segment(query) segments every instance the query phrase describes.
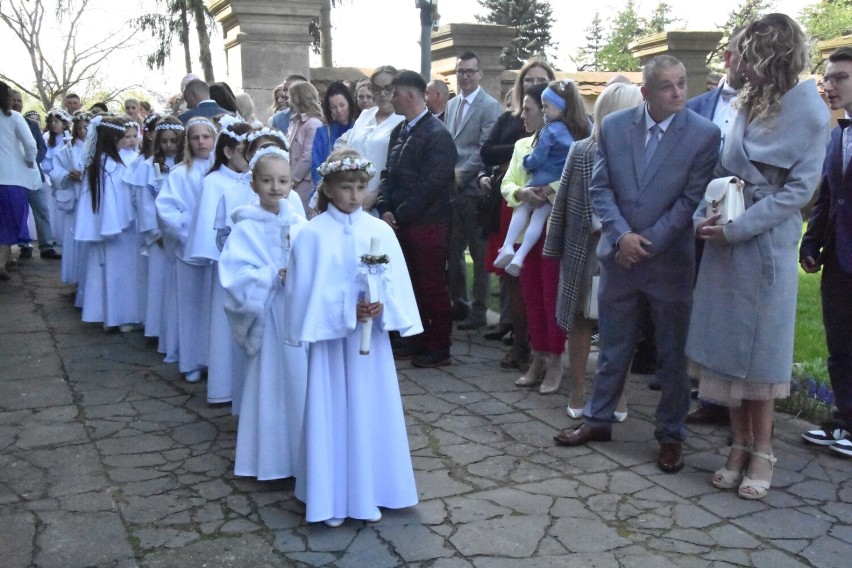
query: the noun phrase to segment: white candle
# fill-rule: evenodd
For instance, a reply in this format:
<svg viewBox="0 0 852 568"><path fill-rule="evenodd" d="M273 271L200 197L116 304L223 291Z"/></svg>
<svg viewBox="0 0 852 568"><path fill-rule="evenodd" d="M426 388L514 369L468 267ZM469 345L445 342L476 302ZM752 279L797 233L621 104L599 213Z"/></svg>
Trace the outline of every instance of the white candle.
<svg viewBox="0 0 852 568"><path fill-rule="evenodd" d="M157 180L161 180L162 178L162 174L160 166L160 164L154 161L153 165L155 172L155 176Z"/></svg>
<svg viewBox="0 0 852 568"><path fill-rule="evenodd" d="M371 334L373 322L371 318L362 323L360 347L358 352L362 355L368 355L370 351ZM379 238L375 237L371 237L370 248L369 254L373 256L378 256L381 242ZM369 288L364 298L368 304L373 301L371 297ZM365 276L368 282L368 287L373 288L369 280L375 277L369 273Z"/></svg>

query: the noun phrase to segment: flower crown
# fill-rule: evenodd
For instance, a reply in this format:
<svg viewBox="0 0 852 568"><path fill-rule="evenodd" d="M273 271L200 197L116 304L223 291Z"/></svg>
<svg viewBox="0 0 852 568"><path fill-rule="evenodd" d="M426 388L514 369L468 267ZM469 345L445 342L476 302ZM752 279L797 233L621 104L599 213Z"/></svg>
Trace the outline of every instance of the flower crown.
<svg viewBox="0 0 852 568"><path fill-rule="evenodd" d="M193 126L199 125L203 125L207 127L215 134L217 134L217 129L213 122L209 118L197 116L189 119L186 123L184 127L188 130Z"/></svg>
<svg viewBox="0 0 852 568"><path fill-rule="evenodd" d="M276 155L281 157L289 163L290 159L289 153L275 146L268 146L257 151L249 162L249 169L252 173L260 159L269 155Z"/></svg>
<svg viewBox="0 0 852 568"><path fill-rule="evenodd" d="M73 118L73 122L85 121L89 122L93 119L94 115L87 111L79 110L74 113Z"/></svg>
<svg viewBox="0 0 852 568"><path fill-rule="evenodd" d="M347 172L362 170L371 177L375 176L376 172L375 165L369 160L347 156L339 160L328 161L321 164L317 169L318 173L323 177L325 177L332 173Z"/></svg>
<svg viewBox="0 0 852 568"><path fill-rule="evenodd" d="M150 125L154 122L164 117L164 115L159 113L150 113L143 121L143 127L147 130Z"/></svg>
<svg viewBox="0 0 852 568"><path fill-rule="evenodd" d="M166 123L162 123L155 126L155 131L173 130L181 132L185 130L184 126L180 124Z"/></svg>
<svg viewBox="0 0 852 568"><path fill-rule="evenodd" d="M65 122L72 122L72 117L68 112L63 109L59 108L51 108L47 113L46 117L48 120L53 117L59 118L61 120Z"/></svg>
<svg viewBox="0 0 852 568"><path fill-rule="evenodd" d="M266 127L262 128L262 129L249 133L246 139L247 143L250 144L262 136L268 136L278 138L283 143L285 147L289 147L289 144L285 135L279 130Z"/></svg>

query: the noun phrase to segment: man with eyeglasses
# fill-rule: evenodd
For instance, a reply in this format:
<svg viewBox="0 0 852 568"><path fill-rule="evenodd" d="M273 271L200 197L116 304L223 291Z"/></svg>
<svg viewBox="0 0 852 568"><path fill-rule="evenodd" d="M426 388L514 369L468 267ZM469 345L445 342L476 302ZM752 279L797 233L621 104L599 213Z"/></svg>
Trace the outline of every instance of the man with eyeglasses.
<svg viewBox="0 0 852 568"><path fill-rule="evenodd" d="M276 100L276 105L279 101L286 105L284 109L274 114L270 120L272 127L277 129L286 134L289 127L291 110L289 106L289 98L288 91L291 85L297 82L308 80L304 76L296 74L291 74L286 77L283 84L283 88L280 94Z"/></svg>
<svg viewBox="0 0 852 568"><path fill-rule="evenodd" d="M486 301L489 290L488 274L485 269L485 256L486 242L476 221L475 211L482 194L477 182L482 163L479 150L502 111L500 103L479 87L482 76L479 59L475 53L466 52L457 59L456 70L457 82L460 93L447 104L445 123L455 143L458 155L455 171L455 181L458 193L453 202L453 213L449 251L448 272L454 319L461 320L458 325L459 330L474 330L486 325ZM472 305L468 298L466 276L465 247L469 250L473 263Z"/></svg>
<svg viewBox="0 0 852 568"><path fill-rule="evenodd" d="M828 352L828 372L835 400L834 423L801 434L805 441L828 447L841 456L852 457L852 303L849 296L852 289L852 120L852 47L842 47L833 51L829 56L824 76L824 91L832 110L845 110L845 118L838 120L838 127L833 129L824 164L819 196L811 211L808 227L800 246L800 265L807 273L815 273L822 269L821 291L823 316Z"/></svg>

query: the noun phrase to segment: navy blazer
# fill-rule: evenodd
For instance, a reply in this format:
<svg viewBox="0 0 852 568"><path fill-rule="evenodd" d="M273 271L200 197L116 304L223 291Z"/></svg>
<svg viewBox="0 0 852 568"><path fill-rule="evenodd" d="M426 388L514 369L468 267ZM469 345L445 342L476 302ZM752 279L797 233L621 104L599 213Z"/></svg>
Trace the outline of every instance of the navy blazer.
<svg viewBox="0 0 852 568"><path fill-rule="evenodd" d="M705 118L712 121L716 106L721 93L722 87L720 86L713 89L691 99L687 103L687 108L695 112Z"/></svg>
<svg viewBox="0 0 852 568"><path fill-rule="evenodd" d="M213 101L206 101L200 103L194 108L186 111L179 116L179 120L185 125L191 118L198 117L203 117L212 118L219 115L225 114L230 115L232 114Z"/></svg>
<svg viewBox="0 0 852 568"><path fill-rule="evenodd" d="M818 198L811 211L807 231L803 237L800 252L800 258L808 256L818 260L827 253L826 248L834 248L841 268L845 273L852 273L852 160L843 172L842 127L837 127L832 132L823 167L823 173Z"/></svg>
<svg viewBox="0 0 852 568"><path fill-rule="evenodd" d="M29 119L26 119L27 124L36 143L37 147L36 164L39 170L43 183L45 180L45 175L41 168L41 163L45 158L47 151L46 143L37 123Z"/></svg>

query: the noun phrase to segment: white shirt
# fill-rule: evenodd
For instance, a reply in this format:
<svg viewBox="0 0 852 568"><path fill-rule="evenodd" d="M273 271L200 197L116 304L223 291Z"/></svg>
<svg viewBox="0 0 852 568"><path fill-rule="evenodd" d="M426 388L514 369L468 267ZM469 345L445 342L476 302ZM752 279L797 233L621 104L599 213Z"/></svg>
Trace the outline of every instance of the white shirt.
<svg viewBox="0 0 852 568"><path fill-rule="evenodd" d="M649 113L647 104L646 102L644 111L645 119L645 143L647 144L650 137L650 128L655 124L659 125L660 131L659 138L662 138L673 119L676 113L671 115L667 118L657 124Z"/></svg>
<svg viewBox="0 0 852 568"><path fill-rule="evenodd" d="M469 110L475 99L482 87L478 87L468 95L457 95L465 100L467 104L460 104L460 108L462 113L461 119L457 122L461 123ZM456 116L452 116L454 117L449 117L452 121L456 122Z"/></svg>
<svg viewBox="0 0 852 568"><path fill-rule="evenodd" d="M724 76L718 85L724 90L718 99L714 111L712 121L720 128L722 145L724 145L724 141L728 130L736 117L737 111L733 108L732 104L736 97L736 93L728 98L725 95L727 91L739 92L729 86Z"/></svg>

